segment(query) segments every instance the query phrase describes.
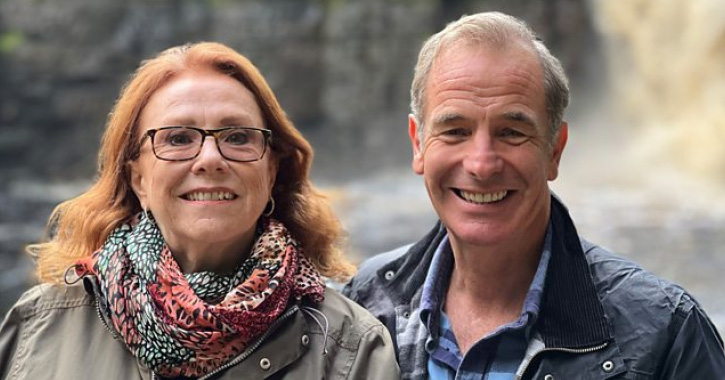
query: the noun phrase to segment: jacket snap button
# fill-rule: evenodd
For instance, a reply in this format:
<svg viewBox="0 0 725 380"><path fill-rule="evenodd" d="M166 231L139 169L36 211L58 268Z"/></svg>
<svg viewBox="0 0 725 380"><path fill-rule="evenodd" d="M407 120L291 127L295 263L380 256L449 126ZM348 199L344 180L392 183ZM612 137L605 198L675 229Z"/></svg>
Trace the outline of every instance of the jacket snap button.
<svg viewBox="0 0 725 380"><path fill-rule="evenodd" d="M614 369L614 364L612 361L608 360L602 364L602 368L605 372L609 373L610 372Z"/></svg>
<svg viewBox="0 0 725 380"><path fill-rule="evenodd" d="M544 380L555 380L554 376L550 374L548 374L544 376Z"/></svg>
<svg viewBox="0 0 725 380"><path fill-rule="evenodd" d="M261 368L266 371L267 370L271 367L271 363L269 359L267 358L262 358L259 363Z"/></svg>
<svg viewBox="0 0 725 380"><path fill-rule="evenodd" d="M384 275L385 279L389 281L392 280L395 274L394 271L390 270L391 271L387 271Z"/></svg>
<svg viewBox="0 0 725 380"><path fill-rule="evenodd" d="M309 342L309 336L307 335L303 335L301 339L301 342L303 346L308 346Z"/></svg>

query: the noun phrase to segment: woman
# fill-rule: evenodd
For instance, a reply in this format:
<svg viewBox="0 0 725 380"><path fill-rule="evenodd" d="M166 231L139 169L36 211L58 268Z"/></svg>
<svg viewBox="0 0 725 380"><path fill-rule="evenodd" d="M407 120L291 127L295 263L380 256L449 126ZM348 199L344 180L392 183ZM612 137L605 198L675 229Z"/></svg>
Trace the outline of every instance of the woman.
<svg viewBox="0 0 725 380"><path fill-rule="evenodd" d="M172 48L143 63L124 88L109 119L99 155L99 178L86 193L59 206L50 218L54 239L29 247L38 258L38 274L43 283L27 292L9 313L0 331L0 379L142 379L155 378L273 379L398 378L391 339L384 327L364 310L327 287L322 277L345 278L353 269L335 246L341 228L323 197L314 190L308 178L312 152L310 146L288 120L264 79L248 60L229 48L212 42Z"/></svg>

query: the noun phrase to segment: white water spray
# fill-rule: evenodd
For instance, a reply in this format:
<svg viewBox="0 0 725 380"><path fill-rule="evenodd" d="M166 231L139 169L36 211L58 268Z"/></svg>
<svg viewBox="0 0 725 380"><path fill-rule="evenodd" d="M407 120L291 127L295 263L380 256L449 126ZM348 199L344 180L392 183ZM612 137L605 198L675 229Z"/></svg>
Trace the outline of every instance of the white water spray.
<svg viewBox="0 0 725 380"><path fill-rule="evenodd" d="M714 179L725 186L725 0L593 0L594 15L604 36L609 64L616 109L623 112L623 121L638 139L631 144L637 152L632 158L646 162L647 166L667 164L694 176Z"/></svg>

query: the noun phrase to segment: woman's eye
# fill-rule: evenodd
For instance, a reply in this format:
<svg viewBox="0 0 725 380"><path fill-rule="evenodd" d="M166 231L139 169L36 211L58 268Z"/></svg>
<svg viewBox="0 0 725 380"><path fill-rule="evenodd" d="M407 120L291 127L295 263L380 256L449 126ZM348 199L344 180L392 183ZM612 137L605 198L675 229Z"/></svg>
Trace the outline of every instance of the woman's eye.
<svg viewBox="0 0 725 380"><path fill-rule="evenodd" d="M247 133L248 132L241 131L231 132L228 136L225 137L224 141L230 144L235 145L243 145L248 143L249 141L249 137Z"/></svg>
<svg viewBox="0 0 725 380"><path fill-rule="evenodd" d="M167 139L167 143L174 146L181 146L190 144L193 142L193 138L186 133L177 133L170 135Z"/></svg>

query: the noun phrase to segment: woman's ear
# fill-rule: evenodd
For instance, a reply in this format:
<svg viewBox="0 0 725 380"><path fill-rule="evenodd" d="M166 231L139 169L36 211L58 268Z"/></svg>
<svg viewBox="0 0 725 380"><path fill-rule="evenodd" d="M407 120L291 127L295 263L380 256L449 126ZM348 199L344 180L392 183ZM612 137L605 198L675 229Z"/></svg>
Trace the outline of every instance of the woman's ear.
<svg viewBox="0 0 725 380"><path fill-rule="evenodd" d="M144 176L143 176L139 167L140 164L138 159L130 161L126 164L128 172L129 172L131 188L137 197L142 208L142 209L147 210L147 199L146 182Z"/></svg>

